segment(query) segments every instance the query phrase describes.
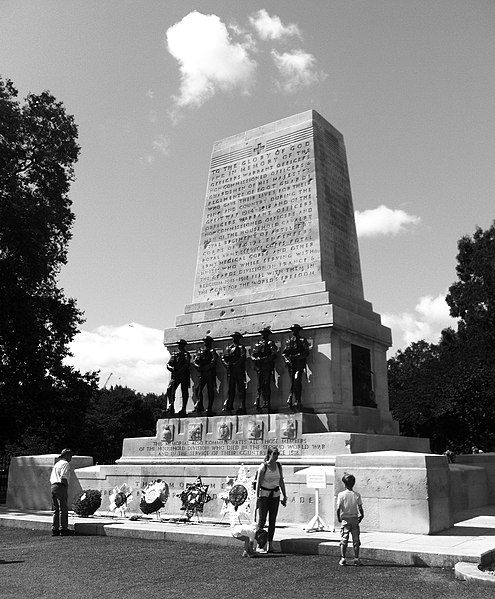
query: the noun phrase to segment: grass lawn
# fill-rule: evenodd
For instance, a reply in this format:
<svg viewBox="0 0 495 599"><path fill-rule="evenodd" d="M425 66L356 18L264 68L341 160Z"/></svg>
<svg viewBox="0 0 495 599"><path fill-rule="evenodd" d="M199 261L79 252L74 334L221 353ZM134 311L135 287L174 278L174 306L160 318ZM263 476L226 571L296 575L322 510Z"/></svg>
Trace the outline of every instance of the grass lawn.
<svg viewBox="0 0 495 599"><path fill-rule="evenodd" d="M43 532L0 527L0 597L30 599L53 597L57 599L73 598L152 599L198 599L271 598L284 599L353 598L458 599L462 598L493 599L495 590L455 580L452 570L383 565L374 565L339 567L333 558L277 554L264 556L254 559L242 558L242 543L235 549L198 544L100 537L52 537Z"/></svg>

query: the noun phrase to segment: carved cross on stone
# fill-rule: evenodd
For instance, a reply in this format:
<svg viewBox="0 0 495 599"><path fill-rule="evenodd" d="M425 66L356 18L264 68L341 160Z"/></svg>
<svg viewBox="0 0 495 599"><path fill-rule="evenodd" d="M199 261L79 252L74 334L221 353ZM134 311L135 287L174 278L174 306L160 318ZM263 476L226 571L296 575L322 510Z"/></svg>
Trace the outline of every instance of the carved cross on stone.
<svg viewBox="0 0 495 599"><path fill-rule="evenodd" d="M260 154L263 150L266 147L262 145L260 141L256 147L253 147L253 152L257 154Z"/></svg>

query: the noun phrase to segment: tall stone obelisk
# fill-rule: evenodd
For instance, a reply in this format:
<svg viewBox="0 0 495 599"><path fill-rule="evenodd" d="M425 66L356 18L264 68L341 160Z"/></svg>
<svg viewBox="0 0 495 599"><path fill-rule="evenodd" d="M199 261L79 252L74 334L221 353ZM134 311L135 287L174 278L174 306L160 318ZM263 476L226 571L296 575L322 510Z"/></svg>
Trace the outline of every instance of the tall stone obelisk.
<svg viewBox="0 0 495 599"><path fill-rule="evenodd" d="M386 351L391 344L390 330L381 325L380 318L364 298L357 238L345 147L342 135L315 111L307 111L216 142L213 147L204 210L192 304L185 306L184 314L176 318L176 327L165 330L164 343L172 351L180 337L186 339L194 352L206 335L213 337L220 354L229 342L233 331L240 331L249 350L259 338L260 328L270 327L277 344L282 350L292 324L300 324L311 347L306 380L303 386L303 405L323 417L327 430L395 434L398 427L389 414L386 371ZM289 379L281 359L276 364L276 383L272 396L272 406L282 411L289 391ZM256 376L248 359L248 411L254 412ZM218 390L225 393L224 374L219 371ZM216 407L219 411L224 399L219 397Z"/></svg>

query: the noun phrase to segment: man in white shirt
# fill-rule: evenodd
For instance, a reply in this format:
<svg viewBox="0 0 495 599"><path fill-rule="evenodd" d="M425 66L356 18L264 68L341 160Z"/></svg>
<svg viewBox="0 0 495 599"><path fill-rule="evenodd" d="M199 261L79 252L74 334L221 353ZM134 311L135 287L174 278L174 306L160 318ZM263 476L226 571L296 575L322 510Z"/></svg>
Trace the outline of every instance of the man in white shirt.
<svg viewBox="0 0 495 599"><path fill-rule="evenodd" d="M71 473L69 463L72 458L72 451L69 449L63 449L52 469L50 477L53 515L52 532L52 536L69 536L75 533L68 529L68 487Z"/></svg>

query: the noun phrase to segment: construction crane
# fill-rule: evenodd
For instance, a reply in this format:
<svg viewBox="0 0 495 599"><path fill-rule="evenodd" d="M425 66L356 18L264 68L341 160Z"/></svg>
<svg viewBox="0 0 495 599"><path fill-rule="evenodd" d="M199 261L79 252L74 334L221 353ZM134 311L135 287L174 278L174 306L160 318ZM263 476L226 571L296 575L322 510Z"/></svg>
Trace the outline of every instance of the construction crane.
<svg viewBox="0 0 495 599"><path fill-rule="evenodd" d="M106 386L108 383L113 374L113 372L111 372L107 378L102 388L102 389L106 389Z"/></svg>

